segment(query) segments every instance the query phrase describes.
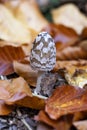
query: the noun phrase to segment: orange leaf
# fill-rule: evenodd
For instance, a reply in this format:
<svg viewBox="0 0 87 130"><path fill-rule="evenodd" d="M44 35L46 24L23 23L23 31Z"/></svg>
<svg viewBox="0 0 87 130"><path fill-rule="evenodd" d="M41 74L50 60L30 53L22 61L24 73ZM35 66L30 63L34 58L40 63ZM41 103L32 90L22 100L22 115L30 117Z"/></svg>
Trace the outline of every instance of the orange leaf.
<svg viewBox="0 0 87 130"><path fill-rule="evenodd" d="M43 109L45 105L45 101L42 99L35 96L31 97L28 96L24 98L23 99L16 102L14 103L17 105L31 108L36 109Z"/></svg>
<svg viewBox="0 0 87 130"><path fill-rule="evenodd" d="M6 46L2 47L0 47L0 74L3 75L8 74L14 72L12 63L13 63L14 60L19 61L17 60L22 60L25 56L25 55L21 47Z"/></svg>
<svg viewBox="0 0 87 130"><path fill-rule="evenodd" d="M54 120L50 118L49 117L44 111L40 111L38 115L38 116L35 117L36 120L43 122L54 128L56 128L56 130L62 129L60 130L69 130L70 127L72 123L72 119L73 115L68 115L60 118L56 120Z"/></svg>
<svg viewBox="0 0 87 130"><path fill-rule="evenodd" d="M87 91L84 91L84 90L77 87L77 88L72 86L66 85L67 86L62 86L57 88L54 92L52 96L53 97L50 97L47 101L46 105L45 110L52 119L57 119L61 116L64 115L69 114L73 113L72 114L76 112L83 111L87 110Z"/></svg>
<svg viewBox="0 0 87 130"><path fill-rule="evenodd" d="M28 107L31 108L40 109L44 108L45 104L44 98L43 100L42 98L35 96L33 96L29 87L26 81L21 77L18 78L10 80L0 80L0 99L4 101L6 103L4 104L11 105L15 105L13 104L20 106Z"/></svg>
<svg viewBox="0 0 87 130"><path fill-rule="evenodd" d="M75 43L79 38L76 32L72 29L63 25L50 24L45 28L44 29L44 30L50 33L54 39L54 41L56 44L56 48L58 51L68 46L72 45L76 44Z"/></svg>
<svg viewBox="0 0 87 130"><path fill-rule="evenodd" d="M12 112L13 108L13 106L6 105L4 101L2 100L0 100L0 115L7 115Z"/></svg>
<svg viewBox="0 0 87 130"><path fill-rule="evenodd" d="M14 79L7 81L9 80L0 80L0 99L4 100L6 102L4 103L10 104L14 104L15 102L16 101L17 101L27 96L30 96L31 98L32 94L31 91L28 85L23 78L19 77L19 78Z"/></svg>

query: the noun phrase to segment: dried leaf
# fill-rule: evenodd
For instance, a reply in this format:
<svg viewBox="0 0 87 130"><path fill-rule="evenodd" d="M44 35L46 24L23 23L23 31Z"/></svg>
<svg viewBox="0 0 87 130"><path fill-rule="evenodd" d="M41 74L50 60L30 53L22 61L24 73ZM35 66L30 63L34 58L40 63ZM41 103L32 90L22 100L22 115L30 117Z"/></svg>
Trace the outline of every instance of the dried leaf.
<svg viewBox="0 0 87 130"><path fill-rule="evenodd" d="M4 75L9 74L14 72L13 65L12 65L14 60L18 61L23 59L25 56L25 55L22 48L20 47L6 46L2 47L0 47L0 75Z"/></svg>
<svg viewBox="0 0 87 130"><path fill-rule="evenodd" d="M4 104L11 105L15 105L27 107L31 108L40 109L44 108L45 103L44 99L41 98L34 95L35 96L33 96L29 87L26 81L21 77L18 78L10 80L0 80L0 100L2 100L6 103Z"/></svg>
<svg viewBox="0 0 87 130"><path fill-rule="evenodd" d="M55 67L54 66L54 71L58 71L60 69L65 69L71 71L72 71L72 74L75 70L80 69L87 70L87 60L68 60L70 61L66 60L62 60L64 61L57 61ZM72 69L71 70L71 68L72 68Z"/></svg>
<svg viewBox="0 0 87 130"><path fill-rule="evenodd" d="M41 13L41 12L38 6L36 1L34 0L28 0L30 1L26 0L19 0L18 3L17 1L15 5L15 1L8 1L5 3L6 7L8 7L13 13L18 20L22 22L22 23L28 27L33 29L37 31L42 31L40 30L48 24L48 22Z"/></svg>
<svg viewBox="0 0 87 130"><path fill-rule="evenodd" d="M86 130L87 128L87 120L82 120L84 121L78 121L73 123L76 127L78 130Z"/></svg>
<svg viewBox="0 0 87 130"><path fill-rule="evenodd" d="M45 103L44 99L40 98L36 96L34 96L32 97L28 96L26 97L21 100L15 102L16 105L27 107L35 109L39 109L39 110L44 108L45 104Z"/></svg>
<svg viewBox="0 0 87 130"><path fill-rule="evenodd" d="M6 104L5 103L3 100L0 100L0 115L2 116L3 115L7 115L12 112L12 111L14 107L12 106L10 106Z"/></svg>
<svg viewBox="0 0 87 130"><path fill-rule="evenodd" d="M51 11L54 23L58 24L62 24L68 27L70 27L74 29L78 34L82 34L81 33L83 29L83 28L87 27L87 17L79 11L78 7L73 4L67 4L60 7L61 8L54 9ZM74 15L71 15L73 11L73 14L76 14Z"/></svg>
<svg viewBox="0 0 87 130"><path fill-rule="evenodd" d="M66 79L69 84L73 86L77 86L81 88L85 88L87 84L87 68L85 68L81 69L80 67L76 69L75 69L73 66L72 71L70 69L66 71L65 76Z"/></svg>
<svg viewBox="0 0 87 130"><path fill-rule="evenodd" d="M86 39L87 37L87 27L85 27L82 31L81 36L80 34L81 39Z"/></svg>
<svg viewBox="0 0 87 130"><path fill-rule="evenodd" d="M0 22L1 20L0 25L0 39L8 41L13 42L18 45L18 43L21 44L25 43L29 43L29 44L31 43L33 39L32 35L35 31L31 29L30 28L25 26L22 22L16 19L13 15L11 11L2 4L0 4L0 11L1 9L0 14Z"/></svg>
<svg viewBox="0 0 87 130"><path fill-rule="evenodd" d="M37 118L35 119L41 122L43 122L52 127L56 129L57 130L61 129L62 130L69 130L70 127L72 123L72 117L74 116L70 115L62 117L57 120L54 120L50 118L49 117L44 111L40 111L38 115L39 116L34 117Z"/></svg>
<svg viewBox="0 0 87 130"><path fill-rule="evenodd" d="M20 100L27 96L30 96L31 98L32 94L31 91L28 85L22 77L20 77L15 79L9 80L0 80L0 98L2 101L3 99L5 103L10 104L14 104L16 100L17 101Z"/></svg>
<svg viewBox="0 0 87 130"><path fill-rule="evenodd" d="M87 59L87 52L85 50L78 46L73 46L75 47L68 46L70 47L67 47L60 51L57 51L56 57L58 62L58 60L74 60L83 59Z"/></svg>
<svg viewBox="0 0 87 130"><path fill-rule="evenodd" d="M55 43L57 51L61 50L67 47L68 46L76 44L76 42L79 38L79 37L76 32L72 29L63 25L59 24L61 25L52 24L50 24L43 29L43 30L47 31L50 35L51 34L54 40L54 41L56 44Z"/></svg>
<svg viewBox="0 0 87 130"><path fill-rule="evenodd" d="M86 97L87 93L87 89L85 92L84 90L77 87L70 86L66 85L67 86L62 86L56 89L53 94L52 97L50 97L47 101L46 105L45 110L50 117L50 118L54 119L58 119L60 116L70 114L70 113L72 114L76 112L83 111L87 110L87 95Z"/></svg>
<svg viewBox="0 0 87 130"><path fill-rule="evenodd" d="M56 47L56 58L58 61L61 60L68 60L83 59L87 59L87 56L86 49L83 49L85 45L82 44L84 46L81 46L81 41L80 43L79 41L79 37L73 29L66 27L62 25L49 24L46 28L43 29L48 32L52 35L52 36L54 40Z"/></svg>
<svg viewBox="0 0 87 130"><path fill-rule="evenodd" d="M21 76L32 86L36 86L37 78L37 72L33 70L32 69L29 64L29 62L25 63L27 64L20 63L16 61L13 62L14 69L17 74Z"/></svg>
<svg viewBox="0 0 87 130"><path fill-rule="evenodd" d="M84 40L80 42L79 45L84 51L87 51L87 40Z"/></svg>

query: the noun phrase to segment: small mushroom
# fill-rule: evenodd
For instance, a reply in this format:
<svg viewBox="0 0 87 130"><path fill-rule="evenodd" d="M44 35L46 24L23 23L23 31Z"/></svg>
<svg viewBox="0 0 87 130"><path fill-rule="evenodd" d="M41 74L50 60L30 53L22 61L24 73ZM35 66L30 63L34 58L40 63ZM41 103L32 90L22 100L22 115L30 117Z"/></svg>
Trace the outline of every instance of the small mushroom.
<svg viewBox="0 0 87 130"><path fill-rule="evenodd" d="M30 64L33 69L38 71L38 76L36 88L34 92L35 94L39 94L40 90L41 90L40 85L43 74L47 72L52 70L55 65L56 61L56 49L54 41L52 37L46 32L42 32L40 33L39 33L34 42L33 45L30 56Z"/></svg>

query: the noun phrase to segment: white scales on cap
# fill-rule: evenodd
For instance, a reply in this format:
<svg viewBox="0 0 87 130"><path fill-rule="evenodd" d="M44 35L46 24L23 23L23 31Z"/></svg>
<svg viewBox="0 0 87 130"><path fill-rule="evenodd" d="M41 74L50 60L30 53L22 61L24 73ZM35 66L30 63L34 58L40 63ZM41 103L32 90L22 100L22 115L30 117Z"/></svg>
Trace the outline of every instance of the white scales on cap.
<svg viewBox="0 0 87 130"><path fill-rule="evenodd" d="M31 67L35 70L42 71L51 71L55 65L56 61L56 49L54 41L52 37L46 32L42 32L40 33L39 33L35 40L33 44L33 47L31 51L30 60Z"/></svg>

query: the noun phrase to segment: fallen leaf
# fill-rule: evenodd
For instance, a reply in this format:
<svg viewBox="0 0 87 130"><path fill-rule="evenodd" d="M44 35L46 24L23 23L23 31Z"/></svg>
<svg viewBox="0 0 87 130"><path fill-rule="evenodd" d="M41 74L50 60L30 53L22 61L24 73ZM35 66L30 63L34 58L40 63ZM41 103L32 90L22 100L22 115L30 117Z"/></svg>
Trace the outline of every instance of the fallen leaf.
<svg viewBox="0 0 87 130"><path fill-rule="evenodd" d="M85 51L87 51L87 40L82 40L79 44L80 47Z"/></svg>
<svg viewBox="0 0 87 130"><path fill-rule="evenodd" d="M0 39L7 41L13 42L18 45L26 43L30 44L32 41L33 40L32 35L34 33L34 30L31 29L26 27L21 21L17 20L10 10L7 8L2 4L0 4L0 11L1 9L0 14L0 22L1 20L0 25ZM33 33L31 32L33 31Z"/></svg>
<svg viewBox="0 0 87 130"><path fill-rule="evenodd" d="M68 84L72 85L73 86L77 86L81 88L85 88L87 84L87 68L83 67L82 70L79 66L77 69L73 67L72 67L71 71L70 69L66 70L65 75L65 79L67 80Z"/></svg>
<svg viewBox="0 0 87 130"><path fill-rule="evenodd" d="M14 107L12 106L10 106L6 104L5 103L3 100L0 100L0 114L1 116L6 115L7 115L12 112L12 111Z"/></svg>
<svg viewBox="0 0 87 130"><path fill-rule="evenodd" d="M38 116L35 117L36 120L47 124L48 125L56 129L57 130L61 129L62 130L69 130L70 126L71 128L72 121L72 117L74 116L70 115L66 116L60 118L56 120L54 120L50 118L49 117L44 111L40 111L38 115Z"/></svg>
<svg viewBox="0 0 87 130"><path fill-rule="evenodd" d="M74 60L83 59L87 59L87 52L83 49L81 49L83 48L79 46L75 46L71 47L73 46L67 46L69 47L65 47L63 50L59 51L57 49L57 51L56 55L57 61L62 60Z"/></svg>
<svg viewBox="0 0 87 130"><path fill-rule="evenodd" d="M0 75L6 75L14 72L13 66L13 62L14 60L18 61L23 59L25 56L24 52L23 51L22 47L18 47L8 46L3 46L5 47L0 47Z"/></svg>
<svg viewBox="0 0 87 130"><path fill-rule="evenodd" d="M51 12L54 23L58 24L62 24L68 27L70 27L74 29L78 34L81 34L83 29L86 27L87 27L87 17L83 14L82 14L78 8L78 7L71 3L67 3L69 4L66 4L62 6L52 10ZM71 15L72 11L74 13L72 14L76 14L75 15Z"/></svg>
<svg viewBox="0 0 87 130"><path fill-rule="evenodd" d="M55 65L54 70L55 72L59 70L60 69L65 69L71 71L73 73L76 69L80 69L87 70L87 60L68 60L70 61L66 60L62 60L64 61L57 61ZM71 68L72 68L72 69L71 70Z"/></svg>
<svg viewBox="0 0 87 130"><path fill-rule="evenodd" d="M81 46L80 38L77 34L72 28L66 27L63 25L59 24L59 25L54 24L50 24L45 28L42 30L49 32L47 33L51 34L54 40L56 47L56 57L57 61L62 60L70 60L83 59L87 59L87 56L86 49L84 49L85 47L85 43L84 45L82 44Z"/></svg>
<svg viewBox="0 0 87 130"><path fill-rule="evenodd" d="M74 122L81 120L82 120L86 119L87 115L87 111L80 111L82 112L77 112L74 114L73 121Z"/></svg>
<svg viewBox="0 0 87 130"><path fill-rule="evenodd" d="M87 120L82 120L84 121L77 121L73 123L74 125L74 127L75 125L78 130L87 130Z"/></svg>
<svg viewBox="0 0 87 130"><path fill-rule="evenodd" d="M45 102L43 98L33 95L32 94L28 84L27 83L22 77L18 77L20 78L16 78L11 80L0 80L0 100L3 100L4 101L6 105L14 105L26 107L37 109L43 109L45 105Z"/></svg>
<svg viewBox="0 0 87 130"><path fill-rule="evenodd" d="M26 97L21 100L15 102L16 105L21 106L27 107L40 110L41 109L43 109L45 105L45 103L44 99L40 98L36 96L31 96L33 97L28 96Z"/></svg>
<svg viewBox="0 0 87 130"><path fill-rule="evenodd" d="M87 89L85 92L84 90L77 87L70 86L68 85L63 85L65 86L61 86L57 88L49 99L47 100L45 108L46 113L50 116L50 118L54 119L58 119L59 117L63 115L72 114L76 112L82 111L86 111L87 109L87 95L86 97L87 93Z"/></svg>
<svg viewBox="0 0 87 130"><path fill-rule="evenodd" d="M83 38L83 40L87 38L87 27L85 27L82 31L81 35L80 36L82 40Z"/></svg>
<svg viewBox="0 0 87 130"><path fill-rule="evenodd" d="M36 1L34 0L20 0L17 2L13 1L9 1L5 2L5 6L9 9L10 9L18 20L22 22L25 26L33 29L37 31L38 32L40 32L42 28L44 28L48 23L48 22L42 14L40 10ZM31 9L31 13L30 11Z"/></svg>
<svg viewBox="0 0 87 130"><path fill-rule="evenodd" d="M25 65L25 63L21 63L16 61L13 62L14 70L17 74L21 76L32 86L36 86L37 78L37 72L33 70L32 69L30 66L29 62L28 61Z"/></svg>
<svg viewBox="0 0 87 130"><path fill-rule="evenodd" d="M14 104L15 102L16 101L22 99L27 96L30 96L31 98L32 94L31 91L26 81L21 77L18 78L10 80L0 80L0 98L2 101L3 99L5 103L10 104Z"/></svg>
<svg viewBox="0 0 87 130"><path fill-rule="evenodd" d="M79 37L75 31L73 29L60 24L58 25L54 24L50 24L46 26L43 30L48 32L53 38L56 46L56 50L59 51L60 51L68 46L76 44L76 41L78 41Z"/></svg>

